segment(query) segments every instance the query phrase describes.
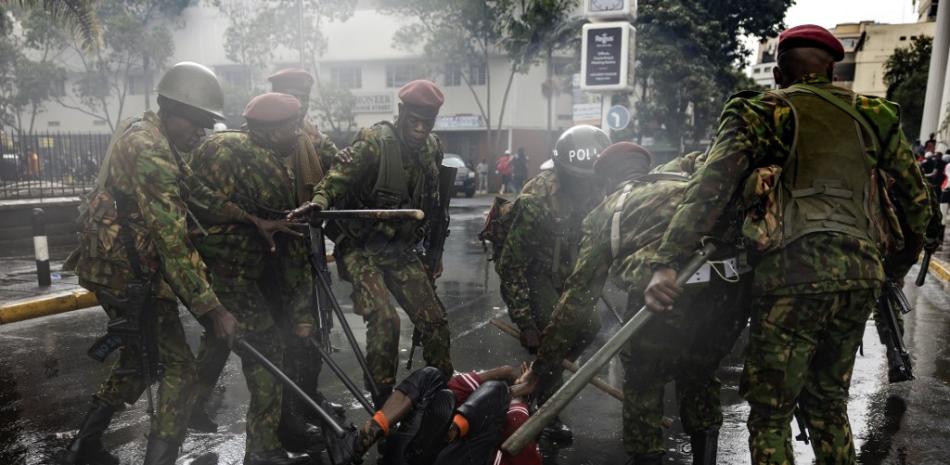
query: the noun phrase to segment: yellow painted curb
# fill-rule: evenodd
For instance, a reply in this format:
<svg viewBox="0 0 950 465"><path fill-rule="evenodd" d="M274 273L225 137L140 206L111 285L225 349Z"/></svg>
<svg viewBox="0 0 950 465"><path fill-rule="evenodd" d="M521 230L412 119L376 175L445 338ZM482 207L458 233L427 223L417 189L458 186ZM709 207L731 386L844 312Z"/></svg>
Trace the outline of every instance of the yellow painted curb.
<svg viewBox="0 0 950 465"><path fill-rule="evenodd" d="M929 267L929 273L935 276L944 281L950 282L950 266L946 263L936 258L932 258Z"/></svg>
<svg viewBox="0 0 950 465"><path fill-rule="evenodd" d="M75 290L12 302L0 306L0 325L8 324L21 321L97 306L98 302L94 294L84 289Z"/></svg>

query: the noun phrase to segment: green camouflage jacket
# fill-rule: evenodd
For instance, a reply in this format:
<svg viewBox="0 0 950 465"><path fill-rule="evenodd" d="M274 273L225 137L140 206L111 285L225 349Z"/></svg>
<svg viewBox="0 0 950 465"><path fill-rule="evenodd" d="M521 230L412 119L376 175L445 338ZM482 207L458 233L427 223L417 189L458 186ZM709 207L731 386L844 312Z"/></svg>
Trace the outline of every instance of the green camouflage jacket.
<svg viewBox="0 0 950 465"><path fill-rule="evenodd" d="M567 356L579 333L577 329L585 327L595 308L609 274L620 289L633 293L642 292L652 275L650 264L660 240L683 197L687 185L686 181L633 182L633 187L624 200L620 220L620 244L616 257L612 256L610 235L613 215L622 196L623 184L611 194L584 219L582 229L583 234L576 263L566 282L566 287L542 336L537 358L542 365L555 364Z"/></svg>
<svg viewBox="0 0 950 465"><path fill-rule="evenodd" d="M788 157L795 130L791 108L776 97L763 93L752 97L742 96L731 99L723 111L717 136L710 150L707 162L691 182L684 200L665 235L654 260L654 266L663 265L679 266L720 219L729 214L727 207L747 177L757 168L775 164L781 166ZM844 234L814 233L802 237L785 247L761 256L755 268L754 292L765 294L819 293L878 287L884 278L881 253L874 244ZM902 212L907 244L919 243L930 215L924 182L901 128L898 105L883 99L858 95L856 107L877 131L883 153L873 163L896 181L892 193L894 202ZM833 93L850 103L854 93L831 85L827 78L811 75L802 80ZM913 263L914 258L896 260L888 264L888 274L902 277Z"/></svg>
<svg viewBox="0 0 950 465"><path fill-rule="evenodd" d="M531 307L540 303L531 302L529 279L540 277L548 278L558 291L563 289L565 280L573 268L577 256L581 223L600 198L592 194L585 198L572 197L560 184L554 170L542 172L527 182L512 206L512 221L495 269L501 278L501 294L508 307L510 318L523 330L529 328L538 328L544 324L535 320L537 316L549 314ZM559 241L559 250L555 250Z"/></svg>
<svg viewBox="0 0 950 465"><path fill-rule="evenodd" d="M382 138L379 125L359 130L351 146L352 162L344 164L335 164L316 187L311 201L322 209L333 207L343 209L376 208L373 193L379 171L382 153ZM431 209L439 204L438 181L443 155L441 144L435 135L430 135L428 143L421 150L413 150L405 145L401 145L402 162L409 192L412 193L417 181L421 179L426 187L421 194L420 205L413 206L424 210L426 218L418 224L409 224L405 221L391 222L364 222L367 228L408 244L413 244L421 240L430 227L428 222L434 215ZM331 227L326 230L336 241L339 237L338 230ZM361 222L349 221L346 225L353 226Z"/></svg>
<svg viewBox="0 0 950 465"><path fill-rule="evenodd" d="M91 195L82 235L76 271L82 284L93 289L102 288L124 291L126 283L134 277L126 251L119 239L119 223L113 196L123 196L130 200L129 219L137 252L147 272L152 275L161 273L163 280L154 280L153 295L157 298L175 301L178 296L195 316L200 316L221 304L209 284L204 263L188 238L186 202L217 212L220 217L235 222L246 221L247 213L223 196L210 190L195 177L190 168L173 153L160 128L160 121L155 113L147 112L114 141L103 187L107 194L95 190Z"/></svg>
<svg viewBox="0 0 950 465"><path fill-rule="evenodd" d="M207 236L196 227L191 231L197 248L208 267L216 289L231 289L257 285L264 274L277 273L282 296L285 300L284 308L294 316L297 323L314 323L311 314L312 277L309 262L306 240L283 234L277 236L278 251L274 257L266 250L267 245L252 225L229 223L207 225ZM274 151L256 144L246 132L227 131L217 133L204 142L195 153L191 165L195 173L205 184L228 197L249 212L261 217L279 217L299 205L294 192L293 173L286 165L286 160ZM198 209L197 215L203 222L210 216ZM213 215L208 223L214 223Z"/></svg>

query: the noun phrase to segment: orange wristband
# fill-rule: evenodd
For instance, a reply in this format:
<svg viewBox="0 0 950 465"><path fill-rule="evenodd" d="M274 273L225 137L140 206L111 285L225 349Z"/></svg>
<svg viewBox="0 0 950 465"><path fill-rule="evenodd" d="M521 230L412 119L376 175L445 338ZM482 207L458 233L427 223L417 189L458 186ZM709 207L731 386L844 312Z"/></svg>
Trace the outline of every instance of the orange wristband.
<svg viewBox="0 0 950 465"><path fill-rule="evenodd" d="M385 414L381 410L376 412L372 418L380 427L386 437L389 433L389 421Z"/></svg>
<svg viewBox="0 0 950 465"><path fill-rule="evenodd" d="M469 424L466 418L460 414L456 414L453 419L453 424L455 424L459 431L459 438L464 437L467 435L469 428Z"/></svg>

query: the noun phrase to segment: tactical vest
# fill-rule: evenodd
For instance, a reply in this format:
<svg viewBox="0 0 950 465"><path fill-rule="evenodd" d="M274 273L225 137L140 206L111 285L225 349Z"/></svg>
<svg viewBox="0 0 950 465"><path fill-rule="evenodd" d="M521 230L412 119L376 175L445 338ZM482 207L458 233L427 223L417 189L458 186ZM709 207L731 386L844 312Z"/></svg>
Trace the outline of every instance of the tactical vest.
<svg viewBox="0 0 950 465"><path fill-rule="evenodd" d="M795 133L789 156L784 165L778 188L778 204L782 212L781 237L775 248L783 248L805 235L822 232L832 232L848 235L880 246L883 239L877 223L882 216L876 177L876 160L879 155L877 137L871 128L853 108L856 94L852 94L852 101L849 106L838 97L811 86L796 85L789 88L771 92L787 103L794 115Z"/></svg>
<svg viewBox="0 0 950 465"><path fill-rule="evenodd" d="M401 142L392 123L383 120L373 126L380 143L381 150L376 180L371 193L364 199L355 199L357 208L380 209L394 209L407 208L429 210L423 199L427 188L427 175L424 167L420 167L420 176L416 179L411 192L408 185L407 174L404 166ZM404 220L394 221L350 220L336 222L336 226L348 237L367 248L382 247L395 242L407 247L413 245L423 238L423 221ZM431 134L427 141L425 151L437 149L438 143Z"/></svg>

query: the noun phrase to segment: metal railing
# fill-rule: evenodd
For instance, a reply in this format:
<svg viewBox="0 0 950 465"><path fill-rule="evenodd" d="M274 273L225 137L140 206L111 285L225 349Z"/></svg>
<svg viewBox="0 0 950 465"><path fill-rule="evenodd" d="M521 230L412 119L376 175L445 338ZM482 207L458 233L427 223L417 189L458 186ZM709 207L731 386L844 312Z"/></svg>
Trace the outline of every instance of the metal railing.
<svg viewBox="0 0 950 465"><path fill-rule="evenodd" d="M81 195L91 189L108 145L111 134L77 133L41 133L27 134L10 131L0 132L0 199L33 199Z"/></svg>

